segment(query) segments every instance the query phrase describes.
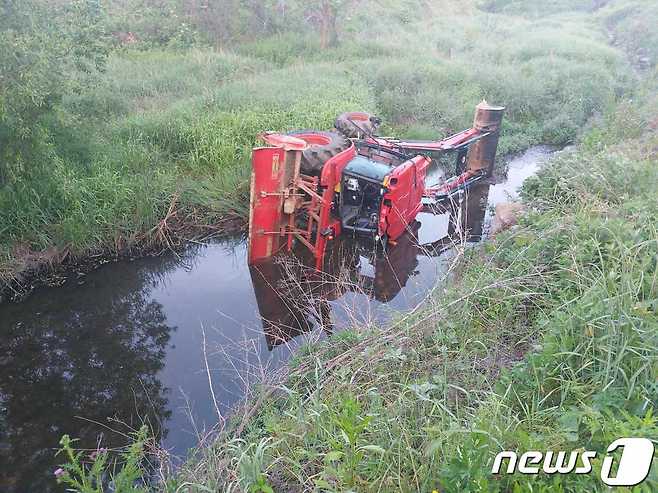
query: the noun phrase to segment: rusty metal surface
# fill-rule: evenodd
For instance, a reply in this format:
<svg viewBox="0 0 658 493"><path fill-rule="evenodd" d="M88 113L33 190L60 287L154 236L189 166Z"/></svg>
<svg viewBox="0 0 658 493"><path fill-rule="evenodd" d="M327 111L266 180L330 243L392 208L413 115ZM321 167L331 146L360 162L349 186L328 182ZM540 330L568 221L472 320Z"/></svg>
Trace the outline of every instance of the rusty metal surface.
<svg viewBox="0 0 658 493"><path fill-rule="evenodd" d="M502 106L496 106L490 105L484 100L476 106L476 112L474 118L473 128L474 128L482 132L497 132L500 128L504 111L506 109Z"/></svg>
<svg viewBox="0 0 658 493"><path fill-rule="evenodd" d="M500 130L504 111L504 107L490 105L483 100L477 107L474 119L473 128L481 132L487 132L487 135L473 143L468 150L466 166L466 171L480 171L485 170L488 176L492 175Z"/></svg>

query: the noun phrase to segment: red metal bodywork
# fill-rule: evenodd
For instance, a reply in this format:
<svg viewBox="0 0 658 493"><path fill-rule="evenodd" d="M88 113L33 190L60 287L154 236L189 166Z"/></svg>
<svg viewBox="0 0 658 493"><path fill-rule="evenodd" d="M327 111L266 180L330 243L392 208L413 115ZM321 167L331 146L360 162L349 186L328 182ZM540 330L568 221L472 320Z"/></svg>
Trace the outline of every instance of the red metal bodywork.
<svg viewBox="0 0 658 493"><path fill-rule="evenodd" d="M249 263L252 264L270 258L283 248L292 249L294 239L299 241L311 250L316 259L316 267L320 269L327 242L340 234L340 220L331 216L332 204L344 167L356 154L354 144L326 162L319 178L305 175L300 172L301 152L306 148L295 141L303 141L273 134L265 134L262 138L275 147L255 148L252 157L249 238ZM298 215L303 212L307 218L307 227L299 228L296 221Z"/></svg>
<svg viewBox="0 0 658 493"><path fill-rule="evenodd" d="M356 154L354 145L330 159L324 166L319 179L301 174L299 170L299 159L307 144L302 140L294 137L272 133L261 134L261 138L274 147L255 148L252 155L249 264L268 259L284 248L291 251L294 238L304 244L316 257L316 267L320 270L328 241L341 234L341 222L331 214L337 187L340 183L344 168ZM466 183L475 173L468 171L438 187L425 188L426 173L431 161L427 156L419 155L394 168L388 177L387 190L383 197L378 226L378 236L394 241L400 237L424 207L421 199L450 191ZM475 138L480 138L482 134L475 129L471 129L437 142L411 142L368 139L382 147L389 148L451 150L467 144ZM297 228L295 217L301 210L306 213L308 220L306 228Z"/></svg>
<svg viewBox="0 0 658 493"><path fill-rule="evenodd" d="M253 149L252 157L251 196L250 205L249 232L250 239L249 258L250 263L264 259L269 258L281 249L281 236L277 233L282 231L285 226L281 212L283 208L283 196L277 193L282 190L284 168L281 164L285 158L286 152L283 148L275 147Z"/></svg>
<svg viewBox="0 0 658 493"><path fill-rule="evenodd" d="M370 138L367 141L374 143L381 147L395 149L395 148L425 152L454 150L460 147L467 145L473 141L488 135L488 132L484 132L475 128L472 128L458 133L438 141L403 141L394 139Z"/></svg>
<svg viewBox="0 0 658 493"><path fill-rule="evenodd" d="M393 169L389 176L387 190L384 196L379 221L379 236L394 240L401 236L423 207L421 200L425 193L425 179L427 169L431 161L423 156L416 156Z"/></svg>

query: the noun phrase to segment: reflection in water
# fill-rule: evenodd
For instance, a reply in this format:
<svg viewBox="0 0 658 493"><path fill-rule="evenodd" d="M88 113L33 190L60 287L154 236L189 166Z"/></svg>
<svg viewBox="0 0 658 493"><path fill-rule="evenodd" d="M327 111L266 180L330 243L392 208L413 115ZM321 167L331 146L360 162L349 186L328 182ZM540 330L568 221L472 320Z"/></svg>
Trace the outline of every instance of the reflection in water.
<svg viewBox="0 0 658 493"><path fill-rule="evenodd" d="M249 267L259 311L263 321L263 328L267 346L270 351L275 347L313 329L315 325L311 318L314 314L313 302L309 297L313 295L301 289L287 289L281 284L288 274L285 263L275 262L269 262ZM301 288L300 282L288 285ZM310 306L303 306L304 301L311 301ZM318 304L325 305L327 301L319 300Z"/></svg>
<svg viewBox="0 0 658 493"><path fill-rule="evenodd" d="M81 440L77 445L82 448L96 448L99 434L104 434L103 447L125 446L126 440L119 434L106 431L103 425L126 432L146 422L158 433L163 432L158 424L167 418L165 390L156 375L163 365L164 351L172 329L166 325L161 305L148 299L143 272L126 269L120 283L96 286L92 300L87 298L84 290L77 290L66 308L53 307L49 298L30 299L28 312L24 304L3 306L0 335L0 468L0 491L46 492L57 488L52 475L55 462L53 452L62 434L68 433Z"/></svg>
<svg viewBox="0 0 658 493"><path fill-rule="evenodd" d="M482 239L489 187L486 183L475 187L434 213L443 217L444 221L438 221L443 231L434 231L440 239L422 245L419 240L420 221L415 221L409 225L407 232L383 252L375 246L354 238L345 238L332 243L326 254L323 272L314 270L315 260L303 246L296 250L293 255L284 255L249 267L267 344L269 350L298 336L320 327L326 333L331 333L333 326L329 302L337 300L348 292L358 293L381 303L387 303L394 299L405 287L410 278L418 274L419 257L437 257L452 249L456 244L464 242L476 242Z"/></svg>
<svg viewBox="0 0 658 493"><path fill-rule="evenodd" d="M52 456L62 433L81 438L80 447L95 448L98 434L103 434L103 446L122 446L125 438L104 428L103 424L124 432L146 421L155 429L164 447L181 457L197 442L197 436L217 423L216 409L211 398L202 345L207 340L207 358L217 404L224 416L245 394L254 380L244 374L281 367L304 341L349 326L387 320L392 312L413 309L448 271L455 245L478 241L486 232L489 211L484 207L506 199L536 167L538 158L550 152L537 147L510 163L507 179L502 183L474 188L456 204L437 215L421 213L407 234L383 256L368 246L345 239L331 251L324 273L313 272L303 255L248 269L244 242L228 241L188 250L182 260L173 255L112 263L86 276L84 286L71 281L62 287L40 289L23 303L0 306L0 493L46 492L56 490L51 472L59 461Z"/></svg>

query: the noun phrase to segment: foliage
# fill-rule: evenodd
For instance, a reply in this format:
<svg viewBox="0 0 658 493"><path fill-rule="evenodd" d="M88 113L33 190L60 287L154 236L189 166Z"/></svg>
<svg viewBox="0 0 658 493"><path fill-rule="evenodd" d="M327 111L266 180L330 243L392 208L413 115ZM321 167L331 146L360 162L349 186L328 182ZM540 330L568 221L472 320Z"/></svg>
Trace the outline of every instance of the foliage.
<svg viewBox="0 0 658 493"><path fill-rule="evenodd" d="M240 458L238 464L238 469L240 477L240 484L243 490L252 493L273 493L273 489L268 483L266 475L263 473L266 464L265 455L267 451L271 446L268 442L269 440L265 439L256 444L246 444L245 450L241 450Z"/></svg>
<svg viewBox="0 0 658 493"><path fill-rule="evenodd" d="M326 437L331 449L323 456L324 468L315 483L317 487L331 490L337 480L348 487L353 488L357 486L358 469L364 458L366 453L384 454L385 450L377 445L371 444L361 444L364 440L363 436L373 416L362 416L360 403L352 395L345 395L340 401L339 412L330 412L330 419L335 428L329 431Z"/></svg>
<svg viewBox="0 0 658 493"><path fill-rule="evenodd" d="M654 2L610 2L599 14L604 21L607 28L610 33L612 42L626 51L630 60L640 69L654 69L658 60L658 33L654 27L658 21L658 5Z"/></svg>
<svg viewBox="0 0 658 493"><path fill-rule="evenodd" d="M607 2L604 0L553 0L541 2L535 1L509 0L484 0L480 2L480 6L485 10L493 12L501 12L509 14L525 15L530 16L540 16L559 12L580 11L586 11L598 8Z"/></svg>
<svg viewBox="0 0 658 493"><path fill-rule="evenodd" d="M208 44L218 47L225 47L257 38L281 34L292 31L298 34L313 36L315 32L319 33L317 40L323 49L337 43L337 22L340 15L349 9L345 0L320 0L312 1L246 0L198 1L186 0L118 0L110 3L110 25L117 44L143 50L155 47L169 47L178 48Z"/></svg>
<svg viewBox="0 0 658 493"><path fill-rule="evenodd" d="M182 2L178 0L116 0L108 3L108 29L113 35L115 44L125 47L135 46L143 50L156 47L167 46L174 48L187 48L200 43L199 34L192 20L187 16Z"/></svg>
<svg viewBox="0 0 658 493"><path fill-rule="evenodd" d="M89 83L89 75L103 66L106 53L103 25L103 12L98 0L76 0L66 4L45 5L38 0L3 0L0 6L0 96L0 184L20 177L22 173L29 174L39 161L50 157L46 140L47 131L41 124L40 119L51 110L65 94L76 92Z"/></svg>
<svg viewBox="0 0 658 493"><path fill-rule="evenodd" d="M66 462L55 472L58 483L63 484L71 491L82 493L102 493L108 491L115 493L143 493L147 491L143 483L145 472L143 465L145 454L145 448L148 438L148 429L144 424L131 438L131 442L127 449L111 464L109 460L109 451L105 449L100 449L94 452L87 458L84 451L75 451L73 447L74 442L68 435L64 435L60 441L61 449L56 453L64 455ZM91 461L90 465L87 460Z"/></svg>
<svg viewBox="0 0 658 493"><path fill-rule="evenodd" d="M40 29L17 28L0 34L6 41L19 32L26 53L41 54L22 69L3 69L3 73L23 73L34 82L9 86L22 106L5 106L0 138L11 145L3 146L6 184L0 188L0 270L11 273L22 264L13 251L40 251L53 246L80 256L99 249L112 252L153 240L149 234L168 211L174 197L179 214L193 224L215 222L222 217L246 217L248 155L259 131L330 127L337 113L358 108L380 114L388 125L385 131L405 137L432 138L470 126L474 104L485 98L508 107L499 153L515 152L537 142L564 144L573 141L579 128L592 116L602 112L631 84L619 52L607 46L593 19L584 14L557 22L485 13L473 7L454 9L446 1L441 14L420 15L417 0L363 4L342 10L338 45L324 50L310 33L287 30L277 35L276 21L283 15L274 4L262 4L270 35L251 40L251 21L235 24L240 32L221 52L204 47L196 33L186 41L175 33L181 27L199 33L191 17L199 14L190 5L166 1L128 0L110 3L107 15L91 16L93 0L80 1L86 16L45 15L47 11L17 2L14 17ZM101 60L107 33L132 31L142 41L118 46L106 60L104 73L93 75L91 60ZM76 38L82 51L55 65L54 50L61 54ZM304 9L292 1L285 13L288 22L302 22ZM239 10L256 8L255 4L241 1ZM63 19L75 19L60 29ZM70 65L80 59L80 69Z"/></svg>

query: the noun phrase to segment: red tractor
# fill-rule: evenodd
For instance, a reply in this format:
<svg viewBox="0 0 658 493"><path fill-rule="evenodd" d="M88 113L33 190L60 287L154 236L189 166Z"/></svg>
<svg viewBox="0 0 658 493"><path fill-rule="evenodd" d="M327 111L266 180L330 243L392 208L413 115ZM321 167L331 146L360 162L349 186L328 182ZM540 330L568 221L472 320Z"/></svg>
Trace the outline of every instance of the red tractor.
<svg viewBox="0 0 658 493"><path fill-rule="evenodd" d="M311 251L315 258L316 268L321 271L327 243L340 235L349 234L374 240L383 246L396 242L422 210L434 210L437 205L459 191L469 187L492 173L504 107L491 106L484 101L477 106L473 127L439 141L407 141L378 137L374 133L380 121L366 113L345 113L335 121L338 132L300 131L285 135L267 132L260 136L270 146L253 149L249 235L249 263L253 264L270 258L283 249L291 250L295 242L301 243ZM426 187L425 178L432 160L444 157L448 152L456 155L456 175L437 186Z"/></svg>

